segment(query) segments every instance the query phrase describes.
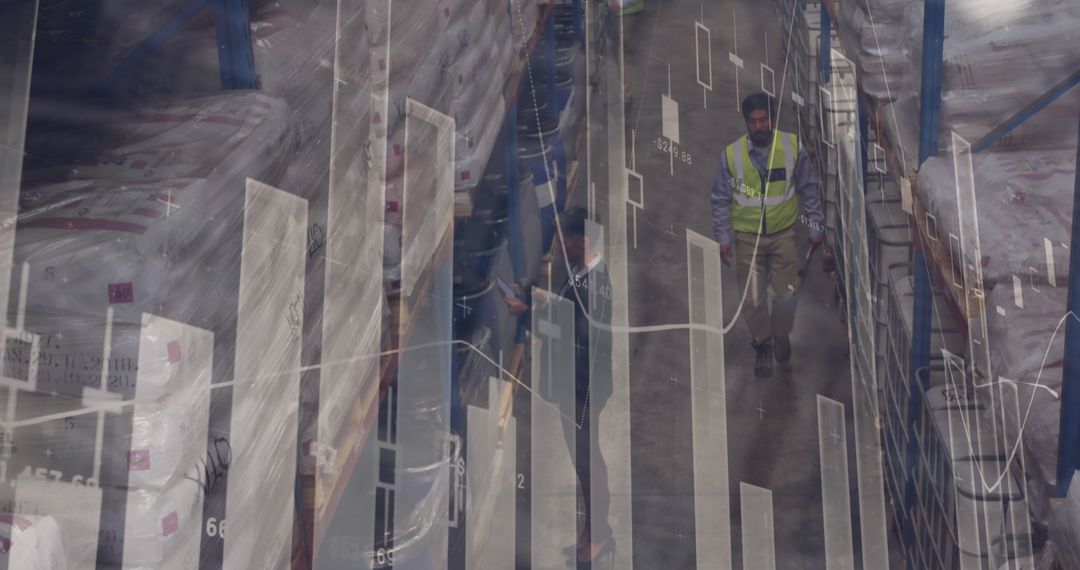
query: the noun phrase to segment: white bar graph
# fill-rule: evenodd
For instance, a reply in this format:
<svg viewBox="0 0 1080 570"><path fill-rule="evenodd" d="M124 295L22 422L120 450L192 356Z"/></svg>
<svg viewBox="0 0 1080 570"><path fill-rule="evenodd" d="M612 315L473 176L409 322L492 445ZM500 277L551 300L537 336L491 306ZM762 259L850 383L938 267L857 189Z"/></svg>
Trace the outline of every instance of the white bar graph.
<svg viewBox="0 0 1080 570"><path fill-rule="evenodd" d="M534 293L532 317L532 375L533 389L531 409L531 473L526 483L531 491L531 556L532 568L549 568L563 565L565 557L561 549L577 541L577 478L573 465L576 460L574 362L574 304L568 300L538 289Z"/></svg>
<svg viewBox="0 0 1080 570"><path fill-rule="evenodd" d="M843 404L818 394L817 405L818 433L824 527L825 567L830 570L849 570L854 568L853 546L845 412Z"/></svg>
<svg viewBox="0 0 1080 570"><path fill-rule="evenodd" d="M1053 248L1053 243L1048 238L1044 238L1044 245L1047 268L1047 276L1048 282L1051 287L1057 287L1056 278Z"/></svg>
<svg viewBox="0 0 1080 570"><path fill-rule="evenodd" d="M773 517L773 503L771 490L740 482L740 490L742 545L744 570L775 570L776 564L775 531Z"/></svg>
<svg viewBox="0 0 1080 570"><path fill-rule="evenodd" d="M307 201L255 180L247 179L237 321L237 336L230 437L232 465L226 503L226 520L235 521L225 542L223 569L271 568L280 552L264 546L290 543L292 537L296 470L297 411L302 324L288 323L289 304L303 298L306 251Z"/></svg>
<svg viewBox="0 0 1080 570"><path fill-rule="evenodd" d="M613 392L598 420L600 426L599 443L607 463L611 501L609 520L616 543L614 567L623 570L633 570L632 493L630 402L630 358L629 335L625 330L613 330L611 364ZM626 114L620 105L607 105L602 136L606 137L607 158L608 196L606 212L598 212L598 217L605 221L604 257L612 287L611 324L614 329L628 326L630 322L629 277L628 251L629 247L629 181L625 175L626 155ZM619 97L623 94L621 69L609 64L604 90L612 96Z"/></svg>
<svg viewBox="0 0 1080 570"><path fill-rule="evenodd" d="M0 220L16 220L23 164L27 114L38 7L38 0L18 2L18 7L4 11L12 18L0 25L5 40L0 47L0 57L9 73L0 74L0 115L6 119L0 127ZM15 223L4 223L0 229L0 307L8 308L16 227Z"/></svg>
<svg viewBox="0 0 1080 570"><path fill-rule="evenodd" d="M499 431L498 388L506 383L492 377L489 381L489 410L468 405L467 469L468 476L466 568L480 568L497 570L514 568L515 542L516 475L514 465L516 454L516 421L511 417L504 432Z"/></svg>
<svg viewBox="0 0 1080 570"><path fill-rule="evenodd" d="M696 539L696 558L698 568L730 568L732 561L728 451L725 363L723 336L719 333L693 329L690 333L690 368ZM723 329L721 272L718 246L714 241L687 229L687 250L688 294L690 323L704 325L716 331Z"/></svg>
<svg viewBox="0 0 1080 570"><path fill-rule="evenodd" d="M385 207L390 63L389 37L382 39L383 44L370 46L361 20L350 17L353 12L366 8L354 0L339 0L336 28L333 107L325 264L322 345L317 436L320 447L331 448L338 444L337 437L356 397L367 394L371 387L355 381L362 378L377 382L384 297L382 276L384 237L382 218ZM315 519L314 535L328 537L314 557L315 569L349 568L369 563L374 547L377 457L375 434L368 434L369 443L361 455L337 509L352 516L337 517L337 528L331 520ZM366 3L372 19L381 18L387 30L390 26L392 0L378 0ZM347 556L352 550L336 547L344 539L355 545L358 556ZM329 497L319 496L316 504L324 504ZM366 115L356 113L360 109L369 109ZM316 492L324 492L324 486L317 485Z"/></svg>
<svg viewBox="0 0 1080 570"><path fill-rule="evenodd" d="M451 259L437 257L438 249L449 229L453 211L454 120L411 99L406 100L403 207L403 228L401 312L410 317L401 319L400 337L408 342L400 347L396 405L397 433L393 533L395 550L411 536L420 543L410 545L411 554L408 560L394 558L394 568L434 570L446 568L448 563L449 524L453 514L449 515L450 449L453 293ZM426 272L430 272L430 286L425 289L421 285ZM411 331L407 330L410 318L413 322Z"/></svg>

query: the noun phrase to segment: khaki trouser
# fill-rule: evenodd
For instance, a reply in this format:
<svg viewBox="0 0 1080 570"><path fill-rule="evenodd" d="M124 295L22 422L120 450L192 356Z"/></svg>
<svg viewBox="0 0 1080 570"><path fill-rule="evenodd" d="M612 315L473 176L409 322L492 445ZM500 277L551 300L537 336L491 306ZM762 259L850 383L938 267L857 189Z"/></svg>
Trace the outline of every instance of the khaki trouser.
<svg viewBox="0 0 1080 570"><path fill-rule="evenodd" d="M790 333L794 318L794 293L798 275L798 256L796 246L796 235L793 227L773 234L761 236L755 257L754 248L757 235L750 233L735 232L735 257L740 296L748 278L751 282L742 309L742 314L751 334L755 346L770 340L775 336L785 337ZM766 285L771 285L774 296L771 316L767 297Z"/></svg>

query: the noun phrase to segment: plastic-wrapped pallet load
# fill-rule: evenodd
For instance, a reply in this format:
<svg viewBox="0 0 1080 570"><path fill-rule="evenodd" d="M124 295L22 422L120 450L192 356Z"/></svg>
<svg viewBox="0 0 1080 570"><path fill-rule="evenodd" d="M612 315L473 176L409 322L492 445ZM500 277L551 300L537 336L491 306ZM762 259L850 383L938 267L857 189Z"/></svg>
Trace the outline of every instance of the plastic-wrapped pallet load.
<svg viewBox="0 0 1080 570"><path fill-rule="evenodd" d="M865 93L875 98L891 100L899 96L903 71L908 59L908 38L902 25L904 8L913 4L913 0L891 1L870 3L868 12L863 2L841 2L842 19L839 23L845 44L853 48L852 56L856 62L860 76L860 83Z"/></svg>
<svg viewBox="0 0 1080 570"><path fill-rule="evenodd" d="M147 106L111 117L110 123L99 125L96 156L73 169L54 167L27 173L15 257L27 272L25 329L39 336L37 357L25 350L10 355L24 372L8 371L34 380L37 386L19 396L21 409L70 413L71 417L34 423L14 432L15 439L31 438L9 458L8 468L43 466L61 473L63 482L95 478L105 492L98 558L134 568L183 567L198 559L204 525L202 503L224 490L221 481L230 461L229 427L220 414L227 402L209 389L211 369L216 383L230 378L237 322L237 285L245 207L245 177L277 182L291 145L282 101L252 92ZM147 314L161 315L212 333L213 346L203 350L154 333L145 321ZM201 353L206 359L204 372L176 380L162 369L155 373L153 362L181 363ZM87 408L121 401L127 406L101 415L81 413ZM264 421L236 415L234 421ZM278 524L292 528L288 515ZM278 422L288 422L289 414L280 414ZM244 493L242 484L232 494Z"/></svg>
<svg viewBox="0 0 1080 570"><path fill-rule="evenodd" d="M1046 524L1051 490L1056 484L1061 385L1064 350L1067 289L1032 285L1023 279L1019 291L1011 286L998 286L988 296L988 331L994 376L1011 380L1001 392L1003 409L1015 411L1005 415L1004 431L1005 441L1015 445L1020 437L1032 499L1031 507L1034 520Z"/></svg>
<svg viewBox="0 0 1080 570"><path fill-rule="evenodd" d="M949 148L949 131L955 131L970 142L974 142L1080 68L1080 51L1069 47L1076 44L1080 20L1080 4L1067 0L959 0L946 3L944 62L942 72L942 148ZM1071 147L1077 138L1075 121L1060 121L1061 114L1071 115L1080 103L1080 92L1073 90L1036 115L1001 142L1002 148L1035 149ZM904 28L907 34L908 58L903 78L902 97L895 110L904 117L899 121L917 125L922 53L922 2L911 4L905 13ZM907 146L912 162L917 158L917 146Z"/></svg>
<svg viewBox="0 0 1080 570"><path fill-rule="evenodd" d="M1064 285L1069 271L1067 251L1060 246L1070 241L1072 193L1076 154L1074 146L1069 149L1015 152L991 151L973 155L974 184L979 222L983 277L989 288L997 284L1011 285L1015 275L1027 283L1034 281L1035 285ZM960 236L953 157L947 154L926 160L918 175L918 190L927 208L935 217L937 238L946 243L950 234ZM1009 228L1008 232L997 231L998 228ZM1047 255L1047 239L1051 255Z"/></svg>
<svg viewBox="0 0 1080 570"><path fill-rule="evenodd" d="M442 8L439 19L444 27L426 62L412 72L418 78L403 89L397 90L391 80L391 115L402 108L406 96L455 118L455 162L454 183L456 188L471 188L479 182L498 138L505 107L500 86L505 84L511 66L510 27L505 5L500 2L452 3ZM404 124L400 123L391 132L388 143L387 189L388 212L399 218L404 192L408 191L403 184L405 144ZM400 286L400 270L391 260L394 246L390 243L384 277L393 290ZM391 43L391 66L400 65ZM388 243L393 241L398 227L388 229ZM422 187L424 183L414 179L409 182L413 188ZM439 68L428 69L432 62L437 63Z"/></svg>

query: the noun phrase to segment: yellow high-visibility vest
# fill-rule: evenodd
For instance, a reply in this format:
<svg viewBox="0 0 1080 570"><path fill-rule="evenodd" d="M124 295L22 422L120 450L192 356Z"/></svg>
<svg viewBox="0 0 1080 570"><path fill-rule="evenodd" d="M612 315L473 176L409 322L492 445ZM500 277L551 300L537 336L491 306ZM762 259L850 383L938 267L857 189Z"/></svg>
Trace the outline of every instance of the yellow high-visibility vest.
<svg viewBox="0 0 1080 570"><path fill-rule="evenodd" d="M645 0L616 0L620 6L620 10L618 15L628 15L637 13L643 11L645 7Z"/></svg>
<svg viewBox="0 0 1080 570"><path fill-rule="evenodd" d="M769 181L764 185L760 174L749 154L751 142L746 134L726 148L727 166L732 176L733 202L731 213L731 226L735 232L772 234L795 225L798 215L798 199L795 192L795 167L798 154L798 140L796 135L776 130L774 134L767 174Z"/></svg>

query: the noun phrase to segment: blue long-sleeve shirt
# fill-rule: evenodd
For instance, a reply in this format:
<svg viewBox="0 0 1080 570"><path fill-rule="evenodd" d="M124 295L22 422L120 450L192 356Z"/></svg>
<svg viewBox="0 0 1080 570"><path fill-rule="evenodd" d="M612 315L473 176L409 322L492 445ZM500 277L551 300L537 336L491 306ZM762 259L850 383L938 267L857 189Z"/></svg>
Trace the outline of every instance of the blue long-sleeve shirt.
<svg viewBox="0 0 1080 570"><path fill-rule="evenodd" d="M819 236L823 234L825 217L820 184L807 153L800 142L794 171L796 195L802 211L802 220L808 225L810 236ZM719 244L724 245L730 244L732 239L732 229L730 224L732 195L733 191L732 182L733 176L728 165L725 151L721 157L721 163L711 191L714 236ZM766 180L767 164L770 148L750 145L750 156L762 179Z"/></svg>

